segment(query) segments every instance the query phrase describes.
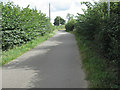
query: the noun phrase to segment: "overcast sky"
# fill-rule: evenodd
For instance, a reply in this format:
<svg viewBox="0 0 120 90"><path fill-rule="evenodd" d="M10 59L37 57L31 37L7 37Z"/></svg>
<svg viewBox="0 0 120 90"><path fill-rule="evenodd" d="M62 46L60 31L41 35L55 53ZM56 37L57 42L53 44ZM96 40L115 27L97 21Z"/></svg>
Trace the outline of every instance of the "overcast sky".
<svg viewBox="0 0 120 90"><path fill-rule="evenodd" d="M28 7L26 6L30 4L30 8L35 8L36 6L37 10L40 10L48 16L49 16L49 2L51 5L51 20L52 24L54 22L54 18L57 16L61 16L62 18L66 19L66 17L67 13L68 13L72 14L77 15L77 13L83 13L81 9L81 8L85 8L86 7L82 5L82 7L80 3L80 2L84 1L88 1L92 2L94 1L93 0L1 0L0 1L4 2L13 1L14 3L15 4L20 6L21 7L25 7L23 8ZM95 1L99 1L98 0L94 0Z"/></svg>

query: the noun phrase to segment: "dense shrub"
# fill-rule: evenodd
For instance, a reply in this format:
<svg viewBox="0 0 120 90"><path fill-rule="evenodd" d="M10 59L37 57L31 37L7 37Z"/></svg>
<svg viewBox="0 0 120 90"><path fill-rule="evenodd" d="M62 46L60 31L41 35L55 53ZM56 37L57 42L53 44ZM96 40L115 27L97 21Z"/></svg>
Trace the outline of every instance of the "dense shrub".
<svg viewBox="0 0 120 90"><path fill-rule="evenodd" d="M68 21L65 26L67 32L68 31L73 31L73 30L75 27L75 22L77 22L73 19L69 21Z"/></svg>
<svg viewBox="0 0 120 90"><path fill-rule="evenodd" d="M88 7L87 10L84 10L84 14L78 14L77 19L76 27L77 31L80 35L84 36L85 39L91 41L94 45L95 49L104 57L109 59L110 61L114 61L118 62L120 59L120 52L119 54L120 48L120 12L120 2L114 3L116 2L111 2L111 9L110 18L108 17L107 12L107 3L95 3L93 6L91 3L85 2L83 3Z"/></svg>
<svg viewBox="0 0 120 90"><path fill-rule="evenodd" d="M120 61L120 52L119 54L120 50L120 21L119 23L120 19L120 16L116 15L118 14L115 14L107 21L109 22L105 23L104 24L99 32L97 33L96 38L94 41L96 42L97 47L99 50L101 55L107 58L112 61L116 62Z"/></svg>
<svg viewBox="0 0 120 90"><path fill-rule="evenodd" d="M38 36L42 36L46 33L48 33L52 31L53 30L53 26L52 25L49 21L49 19L45 14L41 13L41 11L38 12L36 9L31 9L30 10L29 5L25 8L23 8L21 9L18 5L14 5L14 4L10 2L6 3L8 4L2 5L2 26L1 24L2 28L2 50L7 50L14 47L14 46L23 44L34 39Z"/></svg>
<svg viewBox="0 0 120 90"><path fill-rule="evenodd" d="M75 26L77 33L85 39L83 40L86 40L90 42L91 43L90 46L97 54L103 58L105 58L102 60L105 60L107 66L111 66L109 68L113 69L111 70L113 71L109 71L110 73L113 72L115 76L114 77L108 84L109 84L108 86L114 87L118 87L120 85L120 81L115 78L118 78L119 69L120 69L118 65L120 62L120 2L110 2L110 18L107 13L108 11L107 7L107 3L95 3L94 5L90 4L92 3L86 2L81 3L84 4L87 6L87 10L84 10L84 14L78 14L76 22L76 26Z"/></svg>

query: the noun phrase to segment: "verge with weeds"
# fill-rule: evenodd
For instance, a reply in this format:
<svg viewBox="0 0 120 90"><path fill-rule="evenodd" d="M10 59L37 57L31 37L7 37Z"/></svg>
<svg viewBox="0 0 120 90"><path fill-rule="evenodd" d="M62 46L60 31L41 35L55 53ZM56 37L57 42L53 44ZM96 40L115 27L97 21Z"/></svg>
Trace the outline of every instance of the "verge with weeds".
<svg viewBox="0 0 120 90"><path fill-rule="evenodd" d="M80 51L81 57L82 58L83 68L84 68L87 75L86 79L89 81L89 88L119 88L119 86L118 86L116 81L118 80L118 76L115 76L118 74L114 73L114 69L112 66L112 69L110 65L106 63L106 60L102 60L104 59L100 57L99 54L98 54L92 50L91 46L89 45L91 45L89 41L85 41L82 36L81 37L78 33L74 32L72 33L74 34L77 41L78 46Z"/></svg>

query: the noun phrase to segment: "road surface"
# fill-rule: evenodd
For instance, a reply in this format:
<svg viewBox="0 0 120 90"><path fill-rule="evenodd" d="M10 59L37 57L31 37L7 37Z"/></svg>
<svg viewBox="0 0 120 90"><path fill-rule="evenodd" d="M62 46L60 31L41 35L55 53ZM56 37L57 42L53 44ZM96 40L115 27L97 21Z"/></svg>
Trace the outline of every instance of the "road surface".
<svg viewBox="0 0 120 90"><path fill-rule="evenodd" d="M78 49L76 41L74 35L69 33L62 30L60 30L56 32L56 35L39 45L33 49L24 54L8 64L7 64L3 66L2 75L2 84L3 88L87 88L88 86L88 84L86 80L85 79L85 74L82 68L81 61L79 53L79 49Z"/></svg>

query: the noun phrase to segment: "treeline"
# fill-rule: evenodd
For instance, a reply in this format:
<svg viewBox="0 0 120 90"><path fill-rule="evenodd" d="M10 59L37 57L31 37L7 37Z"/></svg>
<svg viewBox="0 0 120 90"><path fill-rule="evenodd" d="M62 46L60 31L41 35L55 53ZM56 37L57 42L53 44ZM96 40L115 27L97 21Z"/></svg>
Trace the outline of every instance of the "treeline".
<svg viewBox="0 0 120 90"><path fill-rule="evenodd" d="M34 39L38 36L42 36L53 31L54 28L50 22L48 17L40 11L38 11L35 9L31 9L30 10L29 5L25 8L23 8L21 9L18 5L14 5L14 3L10 2L6 3L8 4L3 5L2 1L1 3L2 7L2 21L1 25L2 29L2 49L3 51L6 50L13 48L15 46L19 46L28 42Z"/></svg>
<svg viewBox="0 0 120 90"><path fill-rule="evenodd" d="M114 76L108 79L111 79L109 80L103 80L104 86L114 87L118 87L120 85L120 81L118 80L118 76L120 69L119 65L118 65L120 62L120 2L110 2L110 17L108 14L108 7L106 2L101 2L92 4L89 2L83 2L80 4L84 4L87 6L87 10L83 10L84 12L84 14L79 14L78 12L77 19L75 19L76 23L72 20L70 23L70 21L66 24L66 28L68 31L72 31L74 28L76 31L80 36L81 39L82 37L82 40L86 42L86 41L89 42L89 47L90 47L92 51L96 52L98 55L99 56L105 60L106 65L108 65L111 70L110 72L114 73ZM70 27L71 29L69 29ZM71 27L72 25L72 28Z"/></svg>

